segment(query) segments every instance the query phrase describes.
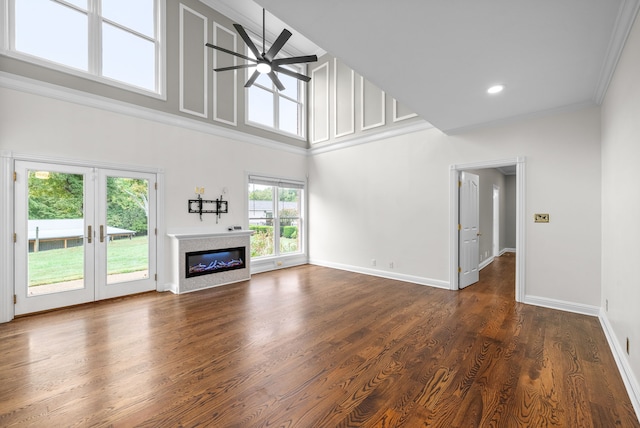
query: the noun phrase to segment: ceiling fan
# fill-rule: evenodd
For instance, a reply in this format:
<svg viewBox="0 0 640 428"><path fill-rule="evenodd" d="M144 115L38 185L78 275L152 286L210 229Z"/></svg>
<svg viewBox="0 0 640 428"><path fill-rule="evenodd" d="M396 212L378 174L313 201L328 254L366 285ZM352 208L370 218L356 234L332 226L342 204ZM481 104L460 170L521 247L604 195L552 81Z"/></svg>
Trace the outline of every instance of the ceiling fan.
<svg viewBox="0 0 640 428"><path fill-rule="evenodd" d="M233 55L251 62L250 63L227 67L217 68L213 70L218 72L256 67L256 69L244 86L249 88L263 72L267 74L279 90L284 90L285 88L275 72L280 73L299 79L308 83L312 78L283 67L281 65L313 62L317 61L317 55L311 55L281 58L276 58L276 56L293 33L284 28L268 51L265 50L265 11L263 8L263 19L262 52L261 54L242 26L238 24L232 24L249 49L255 57L254 58L208 43L205 45L211 48Z"/></svg>

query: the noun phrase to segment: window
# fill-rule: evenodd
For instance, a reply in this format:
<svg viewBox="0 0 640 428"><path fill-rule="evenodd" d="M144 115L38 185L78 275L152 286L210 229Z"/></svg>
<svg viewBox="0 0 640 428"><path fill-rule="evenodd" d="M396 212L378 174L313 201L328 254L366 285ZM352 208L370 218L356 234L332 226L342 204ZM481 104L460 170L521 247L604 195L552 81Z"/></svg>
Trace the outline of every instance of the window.
<svg viewBox="0 0 640 428"><path fill-rule="evenodd" d="M251 238L251 257L255 258L303 253L303 213L304 183L267 177L249 176L248 196L249 218L249 229L255 231Z"/></svg>
<svg viewBox="0 0 640 428"><path fill-rule="evenodd" d="M303 118L304 107L303 88L304 83L295 78L280 73L276 73L286 89L279 91L266 74L261 74L251 87L247 89L247 117L250 124L268 128L303 138L305 134ZM282 67L298 73L304 73L303 66L286 65ZM247 79L254 73L256 67L249 67L247 73ZM247 51L247 56L254 57L251 52Z"/></svg>
<svg viewBox="0 0 640 428"><path fill-rule="evenodd" d="M9 0L12 13L9 22L13 24L10 30L9 49L22 59L45 63L44 65L54 68L61 66L67 71L78 71L152 92L160 92L159 74L159 7L161 0L28 0Z"/></svg>

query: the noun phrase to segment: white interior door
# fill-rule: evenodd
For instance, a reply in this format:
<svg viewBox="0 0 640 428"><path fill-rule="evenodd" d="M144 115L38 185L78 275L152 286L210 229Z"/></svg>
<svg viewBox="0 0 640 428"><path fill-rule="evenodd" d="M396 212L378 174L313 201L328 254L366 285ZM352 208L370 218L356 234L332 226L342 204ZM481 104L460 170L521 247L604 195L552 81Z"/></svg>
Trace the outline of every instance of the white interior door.
<svg viewBox="0 0 640 428"><path fill-rule="evenodd" d="M34 162L16 161L15 202L15 275L16 315L41 311L151 290L155 290L156 256L156 206L155 175L151 174Z"/></svg>
<svg viewBox="0 0 640 428"><path fill-rule="evenodd" d="M460 172L459 199L459 288L462 289L478 281L479 277L479 178L480 176L466 172Z"/></svg>

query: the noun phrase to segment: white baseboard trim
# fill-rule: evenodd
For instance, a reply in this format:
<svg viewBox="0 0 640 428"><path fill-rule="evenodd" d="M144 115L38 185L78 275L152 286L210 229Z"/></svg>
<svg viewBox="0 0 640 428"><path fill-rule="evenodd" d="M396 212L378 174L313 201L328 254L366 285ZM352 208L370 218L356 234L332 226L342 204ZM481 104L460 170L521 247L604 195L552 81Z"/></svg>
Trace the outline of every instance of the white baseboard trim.
<svg viewBox="0 0 640 428"><path fill-rule="evenodd" d="M536 296L526 295L524 299L523 303L553 309L597 317L600 311L600 308L596 306L588 305L541 297Z"/></svg>
<svg viewBox="0 0 640 428"><path fill-rule="evenodd" d="M504 248L499 252L499 256L501 256L505 253L509 252L510 253L516 253L516 249L514 248Z"/></svg>
<svg viewBox="0 0 640 428"><path fill-rule="evenodd" d="M483 269L494 261L495 258L492 256L483 261L479 264L479 270L481 270Z"/></svg>
<svg viewBox="0 0 640 428"><path fill-rule="evenodd" d="M407 282L449 290L450 286L449 282L445 281L404 274L354 266L313 259L309 259L309 264L358 273L395 280Z"/></svg>
<svg viewBox="0 0 640 428"><path fill-rule="evenodd" d="M640 385L635 377L633 372L630 366L624 350L616 336L614 331L606 315L605 311L601 308L598 316L608 343L613 355L624 384L627 390L631 402L637 416L640 420Z"/></svg>
<svg viewBox="0 0 640 428"><path fill-rule="evenodd" d="M277 258L279 259L274 259L262 261L258 261L252 260L250 267L251 274L256 274L265 272L308 264L306 258L294 258L290 259L282 258Z"/></svg>

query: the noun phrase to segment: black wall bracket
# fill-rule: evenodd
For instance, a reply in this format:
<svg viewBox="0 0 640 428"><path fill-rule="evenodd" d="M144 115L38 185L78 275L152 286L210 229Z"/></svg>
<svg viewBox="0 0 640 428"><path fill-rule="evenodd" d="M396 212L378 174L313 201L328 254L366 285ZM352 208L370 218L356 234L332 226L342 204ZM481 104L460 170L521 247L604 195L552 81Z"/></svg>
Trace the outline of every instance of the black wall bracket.
<svg viewBox="0 0 640 428"><path fill-rule="evenodd" d="M228 213L228 201L222 200L222 194L219 199L213 200L206 200L201 198L199 193L197 199L188 199L188 213L198 213L202 222L202 213L211 213L216 214L216 224L219 218L222 213Z"/></svg>

